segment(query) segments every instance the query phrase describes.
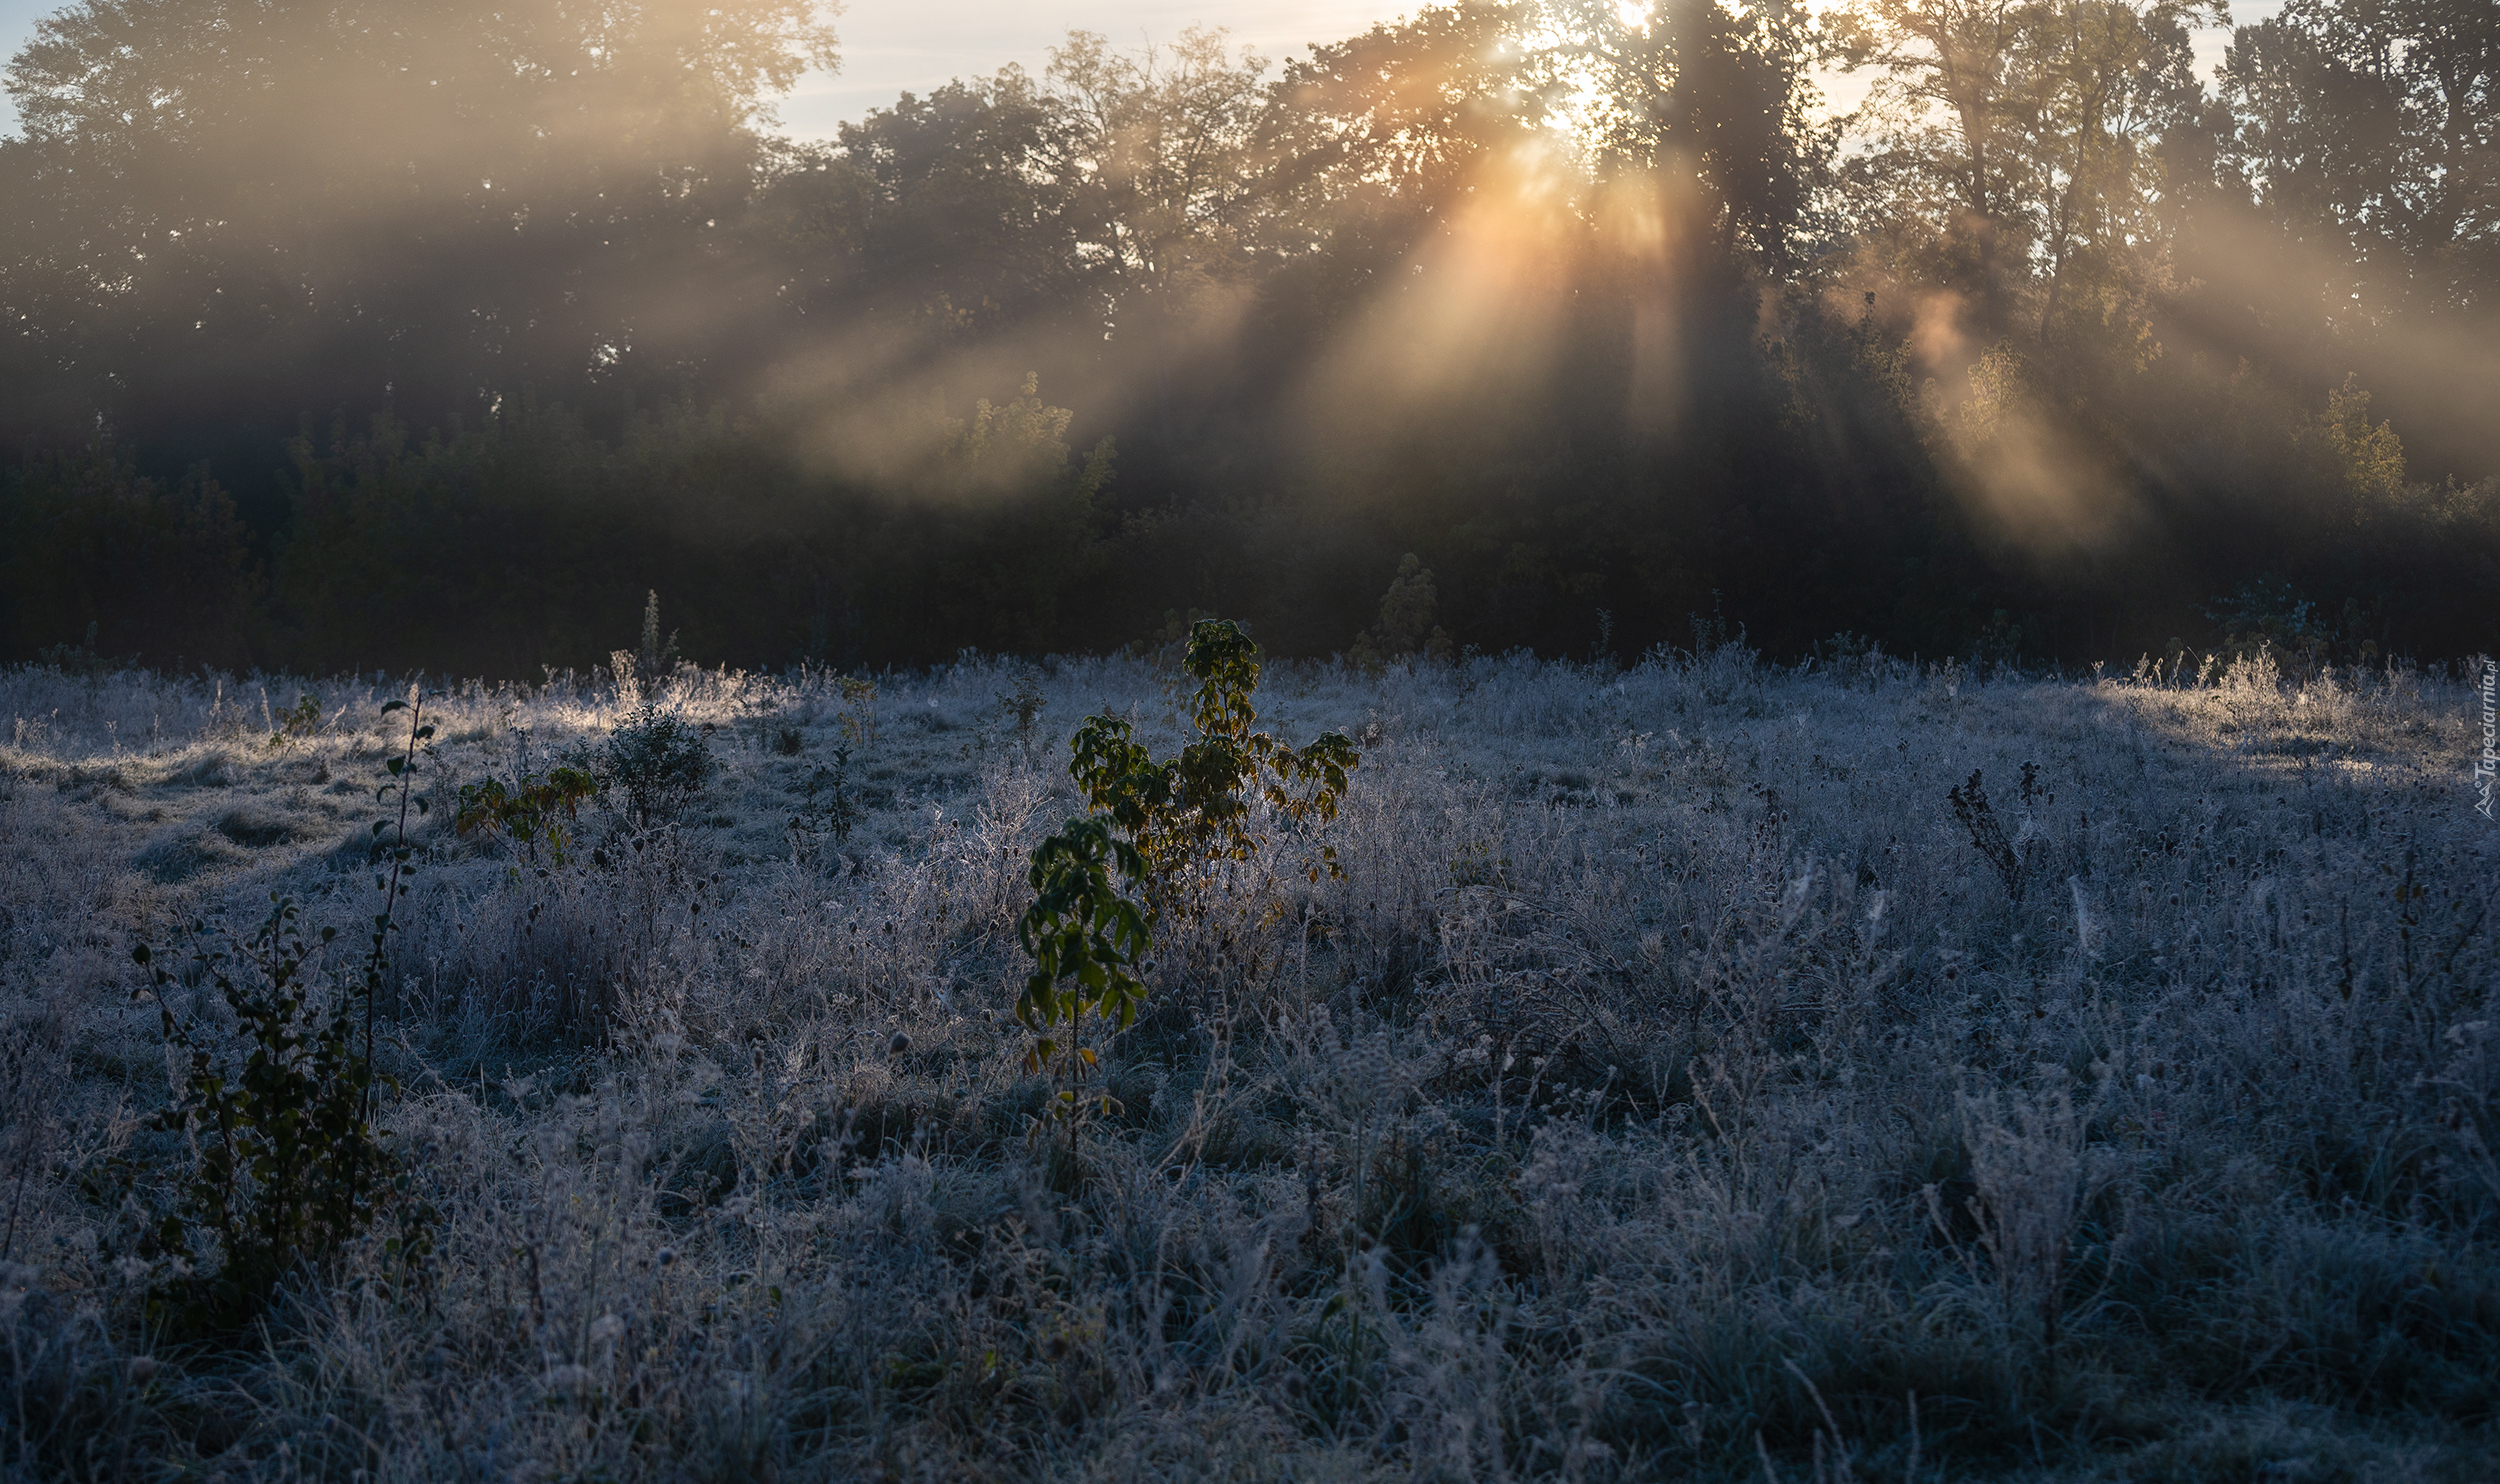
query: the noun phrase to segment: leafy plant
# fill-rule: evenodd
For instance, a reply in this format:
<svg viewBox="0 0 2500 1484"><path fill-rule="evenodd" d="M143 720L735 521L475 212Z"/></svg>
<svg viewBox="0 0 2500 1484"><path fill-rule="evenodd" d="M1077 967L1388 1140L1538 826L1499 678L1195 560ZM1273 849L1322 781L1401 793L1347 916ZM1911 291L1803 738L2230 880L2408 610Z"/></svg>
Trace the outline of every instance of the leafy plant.
<svg viewBox="0 0 2500 1484"><path fill-rule="evenodd" d="M398 795L396 816L375 821L374 834L397 828L388 873L375 879L382 898L360 973L332 977L326 993L319 992L324 952L338 934L334 927L307 938L295 899L272 894L272 913L235 956L201 945L191 955L192 975L213 985L233 1018L244 1050L239 1061L221 1055L174 1012L165 991L179 981L144 942L133 949L134 960L149 970L167 1042L187 1054L187 1070L175 1101L151 1120L151 1127L185 1135L193 1157L170 1210L140 1235L136 1255L160 1268L150 1301L160 1316L192 1331L225 1329L252 1317L296 1267L330 1258L386 1211L396 1212L399 1230L385 1242L387 1253L413 1264L430 1252L430 1211L408 1196L409 1180L371 1122L375 1087L394 1085L374 1068L376 1003L387 973L389 935L413 865L406 834L408 810L426 806L413 792L414 756L435 730L421 721L421 696L416 703L393 701L384 712L411 707L409 739L376 796ZM354 1046L359 999L365 1020L364 1049ZM205 1248L215 1255L212 1269L194 1269ZM205 936L205 923L193 924L195 944Z"/></svg>
<svg viewBox="0 0 2500 1484"><path fill-rule="evenodd" d="M1029 668L1017 671L1012 691L998 698L998 705L1002 713L1013 720L1020 750L1029 762L1033 757L1038 739L1040 717L1047 707L1038 675Z"/></svg>
<svg viewBox="0 0 2500 1484"><path fill-rule="evenodd" d="M831 765L817 767L803 786L803 802L800 809L789 821L789 829L801 859L812 859L827 835L837 842L846 841L864 813L848 782L849 747L836 747Z"/></svg>
<svg viewBox="0 0 2500 1484"><path fill-rule="evenodd" d="M835 676L834 682L839 694L842 710L837 723L852 746L872 745L876 738L876 722L874 708L878 688L873 682L855 677Z"/></svg>
<svg viewBox="0 0 2500 1484"><path fill-rule="evenodd" d="M1505 884L1512 863L1507 856L1495 857L1490 843L1475 841L1460 847L1447 864L1452 884L1459 887L1497 887Z"/></svg>
<svg viewBox="0 0 2500 1484"><path fill-rule="evenodd" d="M176 1102L151 1119L151 1127L190 1138L193 1166L178 1182L176 1204L137 1244L142 1259L180 1262L153 1296L165 1315L187 1330L220 1329L250 1318L297 1265L326 1259L363 1231L406 1185L396 1158L370 1124L370 1100L377 1077L369 1053L355 1050L356 1001L377 989L378 967L317 996L318 956L337 934L331 927L309 940L298 923L301 907L291 898L273 897L274 908L238 959L201 947L191 963L219 992L246 1049L238 1065L219 1055L175 1015L163 992L178 980L142 944L133 955L152 971L165 1036L187 1054L188 1067ZM414 1259L426 1250L423 1213L403 1205L403 1229L388 1242L389 1252ZM216 1251L216 1266L204 1275L184 1271L199 1255L203 1238Z"/></svg>
<svg viewBox="0 0 2500 1484"><path fill-rule="evenodd" d="M310 738L320 729L322 718L319 702L311 694L300 694L295 706L277 711L272 719L272 731L267 745L273 749Z"/></svg>
<svg viewBox="0 0 2500 1484"><path fill-rule="evenodd" d="M1124 719L1089 716L1072 739L1072 773L1094 813L1107 816L1136 844L1146 868L1145 886L1152 917L1188 910L1200 867L1215 860L1246 861L1258 847L1248 826L1254 799L1264 800L1279 816L1295 826L1335 819L1359 754L1344 733L1327 732L1299 750L1253 729L1258 715L1251 701L1261 673L1256 643L1233 621L1209 618L1194 625L1184 665L1200 681L1192 713L1200 737L1174 758L1155 761ZM1301 867L1313 883L1324 873L1342 877L1333 846L1324 846Z"/></svg>
<svg viewBox="0 0 2500 1484"><path fill-rule="evenodd" d="M718 765L702 735L677 714L644 703L611 733L597 767L601 783L621 789L637 826L645 828L673 819L703 791Z"/></svg>
<svg viewBox="0 0 2500 1484"><path fill-rule="evenodd" d="M1089 716L1072 741L1071 771L1093 811L1043 841L1031 854L1029 877L1038 897L1019 922L1019 940L1036 963L1016 1006L1017 1017L1039 1037L1026 1062L1058 1082L1052 1112L1067 1126L1071 1155L1078 1120L1113 1107L1109 1097L1087 1098L1082 1085L1098 1059L1081 1037L1087 1015L1128 1026L1146 997L1137 972L1156 920L1197 908L1202 866L1215 860L1249 860L1258 845L1248 826L1255 799L1295 824L1335 818L1359 755L1344 735L1331 732L1296 750L1257 730L1252 698L1260 676L1257 646L1236 622L1209 618L1194 623L1184 665L1200 682L1193 711L1199 737L1176 757L1156 761L1123 719ZM1333 847L1325 846L1302 867L1314 883L1322 872L1343 876Z"/></svg>
<svg viewBox="0 0 2500 1484"><path fill-rule="evenodd" d="M593 773L577 767L557 766L542 776L523 769L510 784L493 777L461 786L454 830L463 837L502 835L521 847L530 863L539 864L543 847L546 864L559 869L568 863L574 838L570 826L577 822L580 807L599 798L605 787Z"/></svg>
<svg viewBox="0 0 2500 1484"><path fill-rule="evenodd" d="M1142 882L1148 869L1139 849L1117 836L1110 820L1097 817L1071 820L1033 850L1028 877L1038 896L1018 923L1019 940L1035 965L1016 1004L1016 1016L1038 1036L1025 1061L1029 1071L1049 1073L1057 1085L1050 1116L1064 1128L1072 1157L1079 1125L1094 1113L1110 1114L1118 1105L1106 1094L1088 1096L1083 1085L1098 1062L1097 1052L1083 1040L1088 1015L1124 1028L1132 1023L1147 991L1136 971L1152 940L1144 912L1123 893L1123 885Z"/></svg>

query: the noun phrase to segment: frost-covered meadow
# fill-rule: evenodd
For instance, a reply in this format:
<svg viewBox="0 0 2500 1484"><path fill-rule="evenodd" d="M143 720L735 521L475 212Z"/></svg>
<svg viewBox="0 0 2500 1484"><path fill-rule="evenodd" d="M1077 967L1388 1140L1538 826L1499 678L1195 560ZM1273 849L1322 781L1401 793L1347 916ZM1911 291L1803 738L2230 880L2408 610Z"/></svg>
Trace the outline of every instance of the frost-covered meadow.
<svg viewBox="0 0 2500 1484"><path fill-rule="evenodd" d="M1347 874L1309 882L1282 841L1215 881L1208 913L1158 932L1149 1013L1105 1052L1117 1113L1087 1129L1073 1170L1028 1134L1046 1095L1013 1018L1027 849L1076 809L1064 739L1088 712L1128 714L1162 753L1181 738L1186 679L1150 660L980 661L859 686L681 669L649 697L702 729L718 775L668 822L594 804L564 865L448 828L459 786L594 749L638 699L612 679L428 691L417 878L393 942L379 1056L399 1084L377 1114L437 1215L435 1256L411 1278L370 1238L298 1283L246 1333L211 1341L150 1331L128 1232L152 1187L113 1195L111 1161L179 1169L178 1137L142 1128L177 1070L130 949L248 931L286 893L351 944L375 908L370 826L407 683L0 671L0 1472L11 1478L721 1479L2487 1479L2500 1389L2500 833L2473 811L2479 670L2286 678L2262 661L2182 675L1989 680L1877 659L1785 670L1728 645L1615 669L1507 658L1387 670L1271 665L1260 724L1290 742L1341 728L1364 754L1331 840ZM172 1006L214 1041L217 997L177 985Z"/></svg>

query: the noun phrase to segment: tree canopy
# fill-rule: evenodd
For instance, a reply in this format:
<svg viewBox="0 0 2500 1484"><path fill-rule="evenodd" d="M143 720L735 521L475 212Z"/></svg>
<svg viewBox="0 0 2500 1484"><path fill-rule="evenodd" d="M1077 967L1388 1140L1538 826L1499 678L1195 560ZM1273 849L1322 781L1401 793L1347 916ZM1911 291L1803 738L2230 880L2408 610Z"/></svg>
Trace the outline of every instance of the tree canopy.
<svg viewBox="0 0 2500 1484"><path fill-rule="evenodd" d="M1013 67L876 108L816 144L779 138L772 103L809 67L838 61L829 11L805 0L351 4L306 0L86 0L46 20L5 74L23 132L0 142L0 355L7 654L81 642L162 661L457 664L519 672L594 659L657 586L712 658L864 664L1127 642L1196 607L1251 615L1281 653L1341 651L1375 622L1384 589L1424 582L1452 645L1637 649L1717 610L1797 653L1848 629L1906 650L2079 659L2227 639L2210 616L2230 592L2291 590L2333 623L2336 653L2500 644L2468 596L2500 573L2495 98L2500 21L2477 0L2300 0L2236 33L2217 77L2197 76L2190 39L2223 13L2203 0L1856 0L1817 19L1792 0L1530 0L1438 6L1274 63L1203 27L1137 51L1074 32L1037 77ZM215 594L142 583L95 553L123 528L189 560ZM1870 76L1867 105L1835 120L1812 82L1823 63ZM167 653L177 604L219 632Z"/></svg>

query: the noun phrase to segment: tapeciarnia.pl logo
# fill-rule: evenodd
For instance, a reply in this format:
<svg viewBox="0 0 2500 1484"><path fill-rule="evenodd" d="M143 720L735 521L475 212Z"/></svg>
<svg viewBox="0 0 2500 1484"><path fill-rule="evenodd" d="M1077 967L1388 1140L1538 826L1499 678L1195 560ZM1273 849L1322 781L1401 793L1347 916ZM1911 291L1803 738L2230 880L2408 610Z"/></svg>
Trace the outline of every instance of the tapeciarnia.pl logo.
<svg viewBox="0 0 2500 1484"><path fill-rule="evenodd" d="M2500 661L2485 657L2480 691L2481 707L2481 751L2474 767L2478 796L2477 811L2487 819L2494 818L2495 799L2494 794L2495 774L2500 772L2500 750L2495 749L2495 742L2500 739Z"/></svg>

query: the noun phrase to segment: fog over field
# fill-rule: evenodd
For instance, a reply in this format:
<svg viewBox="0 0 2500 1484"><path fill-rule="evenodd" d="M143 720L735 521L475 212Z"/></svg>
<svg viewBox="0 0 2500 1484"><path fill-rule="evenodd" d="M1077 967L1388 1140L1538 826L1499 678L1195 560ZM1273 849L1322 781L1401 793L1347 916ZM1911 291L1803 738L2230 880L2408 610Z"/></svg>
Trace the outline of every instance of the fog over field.
<svg viewBox="0 0 2500 1484"><path fill-rule="evenodd" d="M1023 12L995 35L942 8L841 17L805 0L603 6L95 0L45 16L5 72L20 121L0 160L0 659L74 651L166 669L425 670L519 681L599 663L654 587L704 663L882 669L984 653L1108 653L1197 610L1244 618L1276 654L1316 660L1348 648L1409 553L1431 570L1453 649L1639 653L1715 611L1786 662L1846 635L1907 655L2076 666L2258 647L2349 666L2500 651L2500 351L2500 96L2491 12L2315 0L2237 15L2186 0L1460 5L1383 18L1276 10L1239 29ZM934 71L802 128L793 111L833 66L861 83L943 27Z"/></svg>
<svg viewBox="0 0 2500 1484"><path fill-rule="evenodd" d="M352 994L398 807L372 790L410 741L400 682L0 674L0 981L8 993L5 1458L28 1477L146 1477L160 1462L233 1476L423 1478L2479 1478L2500 1369L2500 1041L2491 1004L2500 839L2474 808L2480 674L2404 669L2287 677L2270 662L2044 681L1859 655L1789 669L1709 634L1629 667L1500 659L1267 669L1256 726L1293 743L1339 728L1361 753L1334 821L1293 827L1260 806L1247 858L1195 867L1194 907L1157 920L1136 1024L1107 1034L1088 1093L1115 1099L1067 1138L1017 1020L1029 850L1074 812L1066 738L1088 712L1126 717L1158 755L1195 735L1179 645L1138 660L980 660L876 683L679 669L425 690L409 892L378 979L379 1129L407 1181L317 1267L288 1269L240 1347L202 1337L164 1300L215 1247L150 1245L187 1143L146 1123L180 1070L129 948L154 944L164 1006L220 1059L233 1021L188 954L231 949L282 893L342 936L306 975L315 1008ZM548 777L569 760L614 779L551 841L453 827L464 785ZM699 788L632 794L655 716L713 762ZM386 1250L415 1210L431 1248L414 1266Z"/></svg>

